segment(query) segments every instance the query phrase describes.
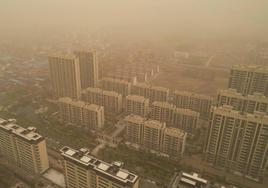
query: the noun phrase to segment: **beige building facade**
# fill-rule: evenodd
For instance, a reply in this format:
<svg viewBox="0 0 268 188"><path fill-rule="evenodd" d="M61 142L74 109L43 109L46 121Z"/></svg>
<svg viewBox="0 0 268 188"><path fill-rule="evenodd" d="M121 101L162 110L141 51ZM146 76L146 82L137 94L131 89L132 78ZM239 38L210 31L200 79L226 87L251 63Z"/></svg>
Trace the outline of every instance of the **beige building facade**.
<svg viewBox="0 0 268 188"><path fill-rule="evenodd" d="M36 128L32 127L24 128L16 124L15 120L7 120L0 118L0 152L3 157L7 160L11 162L16 165L22 169L27 173L32 174L40 174L46 171L49 167L49 163L48 158L45 138L36 132Z"/></svg>

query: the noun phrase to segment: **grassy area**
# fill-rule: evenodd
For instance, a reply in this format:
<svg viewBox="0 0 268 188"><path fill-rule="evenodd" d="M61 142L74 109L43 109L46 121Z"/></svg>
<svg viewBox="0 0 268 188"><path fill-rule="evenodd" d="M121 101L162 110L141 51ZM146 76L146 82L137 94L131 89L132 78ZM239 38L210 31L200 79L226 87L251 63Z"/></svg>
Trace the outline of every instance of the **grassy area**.
<svg viewBox="0 0 268 188"><path fill-rule="evenodd" d="M123 145L121 145L117 148L111 148L107 147L104 149L99 151L98 158L99 156L102 160L110 162L115 161L121 161L125 163L125 167L144 177L148 177L163 185L167 185L169 182L173 174L176 170L180 168L179 164L170 160L166 158L158 157L152 154L144 152L145 151L138 151L130 149Z"/></svg>

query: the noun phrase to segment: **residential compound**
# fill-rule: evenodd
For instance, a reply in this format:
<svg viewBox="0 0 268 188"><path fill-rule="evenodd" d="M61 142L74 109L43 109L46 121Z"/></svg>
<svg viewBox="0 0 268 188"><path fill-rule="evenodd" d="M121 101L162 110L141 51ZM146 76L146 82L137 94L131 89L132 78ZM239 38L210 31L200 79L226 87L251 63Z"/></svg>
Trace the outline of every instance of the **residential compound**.
<svg viewBox="0 0 268 188"><path fill-rule="evenodd" d="M122 112L123 107L122 100L122 95L116 92L112 91L106 91L99 88L92 88L90 87L82 91L82 100L87 102L103 106L104 108L105 113L107 113L118 114L118 113Z"/></svg>
<svg viewBox="0 0 268 188"><path fill-rule="evenodd" d="M165 123L160 122L155 120L147 120L143 117L131 114L127 116L124 120L126 127L126 132L125 136L128 141L132 143L137 144L141 146L146 149L157 151L166 154L170 157L174 159L181 159L183 156L187 134L179 129L173 128L167 128Z"/></svg>
<svg viewBox="0 0 268 188"><path fill-rule="evenodd" d="M64 97L66 98L61 98L58 100L59 112L60 120L68 123L80 125L86 128L95 129L100 129L104 127L104 108L105 107L94 104L89 104L82 101L77 100L73 100L70 98Z"/></svg>
<svg viewBox="0 0 268 188"><path fill-rule="evenodd" d="M88 88L89 87L97 87L99 75L99 70L97 52L94 50L78 50L74 52L75 55L78 59L79 60L80 72L81 88L84 89Z"/></svg>
<svg viewBox="0 0 268 188"><path fill-rule="evenodd" d="M198 94L190 92L184 91L180 91L176 90L173 95L174 95L173 103L176 107L180 108L184 108L192 110L200 113L200 118L208 120L209 118L211 106L213 105L213 98L208 96Z"/></svg>
<svg viewBox="0 0 268 188"><path fill-rule="evenodd" d="M126 105L125 110L127 114L133 114L145 117L148 115L149 111L149 99L147 99L142 96L132 95L128 95L126 98Z"/></svg>
<svg viewBox="0 0 268 188"><path fill-rule="evenodd" d="M268 96L268 67L262 66L256 66L240 65L236 65L232 67L229 79L229 83L228 88L235 89L236 89L238 93L240 93L244 95L252 95L255 93L259 93L265 95L263 96Z"/></svg>
<svg viewBox="0 0 268 188"><path fill-rule="evenodd" d="M215 165L229 170L233 172L238 172L242 175L256 180L261 179L267 163L268 141L268 115L260 112L256 112L253 114L242 114L238 111L232 110L232 106L225 106L221 107L214 107L211 115L206 147L205 148L205 157L206 161Z"/></svg>
<svg viewBox="0 0 268 188"><path fill-rule="evenodd" d="M263 112L268 114L268 98L264 96L265 95L259 93L255 93L251 95L243 95L239 93L234 89L229 89L225 90L222 90L218 92L217 102L217 106L219 106L228 105L233 107L233 110L236 110L241 112L244 113L244 112L253 114L256 111Z"/></svg>
<svg viewBox="0 0 268 188"><path fill-rule="evenodd" d="M96 158L90 155L87 149L76 150L66 146L60 150L63 158L63 162L66 184L68 188L113 188L139 188L139 177L136 175L122 168L121 167L119 162L115 162L111 164L107 163Z"/></svg>
<svg viewBox="0 0 268 188"><path fill-rule="evenodd" d="M36 128L32 127L24 128L16 124L14 119L12 120L7 120L0 118L0 152L1 156L9 161L14 164L18 166L26 172L30 174L40 174L47 170L49 167L48 157L46 147L46 142L43 136L36 133Z"/></svg>
<svg viewBox="0 0 268 188"><path fill-rule="evenodd" d="M175 105L165 102L157 102L157 101L152 103L152 107L151 116L152 119L167 123L168 126L170 126L181 129L185 131L190 134L194 134L194 133L198 127L199 113L188 109L178 108L177 109Z"/></svg>
<svg viewBox="0 0 268 188"><path fill-rule="evenodd" d="M162 87L152 86L148 84L144 83L138 83L134 85L133 85L131 89L131 94L136 95L142 96L149 99L151 101L149 102L160 101L168 101L169 93L170 92L169 89Z"/></svg>
<svg viewBox="0 0 268 188"><path fill-rule="evenodd" d="M52 88L53 96L56 100L57 99L61 97L69 97L73 98L78 99L80 98L81 90L80 71L79 64L79 60L72 54L53 54L48 57L49 61L50 72Z"/></svg>
<svg viewBox="0 0 268 188"><path fill-rule="evenodd" d="M110 91L114 91L120 94L124 97L130 94L131 88L131 83L127 81L119 79L108 77L104 77L101 81L101 88L104 90Z"/></svg>

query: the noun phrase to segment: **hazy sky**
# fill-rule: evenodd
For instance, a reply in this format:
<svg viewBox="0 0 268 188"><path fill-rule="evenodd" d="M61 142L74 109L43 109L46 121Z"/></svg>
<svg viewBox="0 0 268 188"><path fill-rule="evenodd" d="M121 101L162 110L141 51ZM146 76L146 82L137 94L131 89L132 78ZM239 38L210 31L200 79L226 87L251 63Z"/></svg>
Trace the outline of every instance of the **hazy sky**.
<svg viewBox="0 0 268 188"><path fill-rule="evenodd" d="M0 0L0 27L2 34L7 31L12 31L17 32L20 30L25 30L34 32L35 28L48 29L48 30L59 29L64 27L76 29L83 27L88 27L93 29L105 26L105 27L124 28L149 32L172 32L199 33L207 35L248 36L264 37L268 35L268 0Z"/></svg>

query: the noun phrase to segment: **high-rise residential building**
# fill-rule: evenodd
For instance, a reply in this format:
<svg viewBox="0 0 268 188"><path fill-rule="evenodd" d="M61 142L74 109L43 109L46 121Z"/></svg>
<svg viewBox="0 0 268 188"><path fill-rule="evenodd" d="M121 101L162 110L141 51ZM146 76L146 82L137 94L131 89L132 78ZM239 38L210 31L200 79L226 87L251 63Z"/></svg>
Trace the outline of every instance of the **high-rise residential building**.
<svg viewBox="0 0 268 188"><path fill-rule="evenodd" d="M83 148L79 150L76 150L66 146L60 150L63 158L63 163L66 185L69 188L129 188L139 188L139 180L140 178L136 175L126 170L121 167L121 163L117 162L111 164L100 160L90 155L89 154L88 150Z"/></svg>
<svg viewBox="0 0 268 188"><path fill-rule="evenodd" d="M174 105L167 102L160 102L156 101L152 103L152 107L151 116L152 119L157 120L161 122L164 122L169 125L173 125L174 121L174 114L176 107Z"/></svg>
<svg viewBox="0 0 268 188"><path fill-rule="evenodd" d="M143 96L143 97L151 99L151 92L150 90L151 86L149 84L145 83L137 83L133 85L132 84L131 90L131 94L136 95Z"/></svg>
<svg viewBox="0 0 268 188"><path fill-rule="evenodd" d="M175 105L165 102L153 102L152 106L151 117L153 119L157 120L161 122L165 122L168 126L170 126L181 129L190 134L193 135L198 127L199 113L188 109L178 108L177 109Z"/></svg>
<svg viewBox="0 0 268 188"><path fill-rule="evenodd" d="M101 87L103 90L114 91L120 94L125 97L126 96L130 94L131 87L131 83L127 81L113 78L107 77L106 77L101 80Z"/></svg>
<svg viewBox="0 0 268 188"><path fill-rule="evenodd" d="M45 138L36 132L36 128L32 127L24 128L16 124L14 119L12 120L7 120L0 118L0 152L1 156L19 167L29 174L41 174L49 168L49 164L46 146Z"/></svg>
<svg viewBox="0 0 268 188"><path fill-rule="evenodd" d="M188 134L183 131L179 129L171 127L169 127L164 130L163 135L162 147L161 151L166 154L167 154L172 158L176 159L180 159L183 158L183 154L184 154L186 139L187 135Z"/></svg>
<svg viewBox="0 0 268 188"><path fill-rule="evenodd" d="M198 127L199 115L199 113L188 109L178 108L176 108L174 112L174 118L173 127L178 128L190 134L191 135L193 135L196 131Z"/></svg>
<svg viewBox="0 0 268 188"><path fill-rule="evenodd" d="M168 101L169 94L169 90L168 88L156 86L152 86L150 90L151 92L151 101L161 101L165 102Z"/></svg>
<svg viewBox="0 0 268 188"><path fill-rule="evenodd" d="M122 100L122 95L116 92L112 91L103 91L103 105L105 110L106 108L108 112L117 113L118 113L122 112L123 106L122 102L123 98Z"/></svg>
<svg viewBox="0 0 268 188"><path fill-rule="evenodd" d="M208 120L209 118L211 106L213 105L213 98L208 96L198 94L190 92L184 91L180 91L176 90L175 92L174 90L174 98L173 103L179 108L184 108L192 110L200 113L200 118Z"/></svg>
<svg viewBox="0 0 268 188"><path fill-rule="evenodd" d="M181 159L183 156L186 140L187 133L179 129L168 127L167 129L165 124L155 120L150 120L152 119L147 120L143 117L131 114L124 118L124 122L126 126L126 130L125 135L127 141L140 145L144 149L154 150L167 155L171 158L177 160Z"/></svg>
<svg viewBox="0 0 268 188"><path fill-rule="evenodd" d="M166 124L159 121L153 120L147 120L143 125L143 140L142 145L146 148L151 150L160 151L161 149L162 140L163 136L163 132L166 127Z"/></svg>
<svg viewBox="0 0 268 188"><path fill-rule="evenodd" d="M133 84L131 91L131 92L133 95L137 95L142 96L146 98L149 98L150 102L159 101L165 102L168 101L169 93L169 89L162 87L152 86L148 84L144 83L138 83L134 85Z"/></svg>
<svg viewBox="0 0 268 188"><path fill-rule="evenodd" d="M268 141L268 117L265 113L258 112L254 114L242 114L238 111L234 111L231 106L224 106L222 107L214 107L212 111L205 150L205 157L206 161L216 166L224 168L231 172L239 173L244 176L256 180L261 179L267 163Z"/></svg>
<svg viewBox="0 0 268 188"><path fill-rule="evenodd" d="M263 96L268 96L268 67L266 66L262 66L242 65L236 65L232 67L229 79L229 83L228 88L235 89L236 89L238 93L242 93L244 95L251 95L255 93L259 93L265 95Z"/></svg>
<svg viewBox="0 0 268 188"><path fill-rule="evenodd" d="M78 50L73 53L78 57L79 61L80 71L81 84L81 88L84 89L85 89L89 87L96 87L98 83L99 74L98 61L97 52L94 50Z"/></svg>
<svg viewBox="0 0 268 188"><path fill-rule="evenodd" d="M99 88L96 88L90 87L82 91L81 96L82 100L85 101L89 103L91 103L99 105L103 105L103 90Z"/></svg>
<svg viewBox="0 0 268 188"><path fill-rule="evenodd" d="M85 90L83 90L82 95L82 100L87 102L103 106L104 108L105 113L108 113L117 114L121 112L122 112L123 106L123 102L122 95L116 92L112 91L106 91L99 88L90 88L90 87Z"/></svg>
<svg viewBox="0 0 268 188"><path fill-rule="evenodd" d="M124 118L124 122L126 125L126 139L130 142L141 145L143 141L143 125L146 119L144 117L132 114L130 115L129 115Z"/></svg>
<svg viewBox="0 0 268 188"><path fill-rule="evenodd" d="M249 113L253 113L256 111L263 112L268 114L268 98L264 96L265 95L259 93L255 93L252 95L243 95L240 93L239 93L234 89L229 89L225 90L222 90L218 92L217 102L217 106L219 106L228 105L233 107L233 110L236 110L241 112L244 113L244 112Z"/></svg>
<svg viewBox="0 0 268 188"><path fill-rule="evenodd" d="M69 97L77 99L81 98L80 97L81 91L80 70L79 65L79 61L74 55L70 54L53 54L48 57L49 61L50 73L51 82L52 86L53 97L56 99L63 97Z"/></svg>
<svg viewBox="0 0 268 188"><path fill-rule="evenodd" d="M94 104L88 104L82 101L77 100L73 100L70 98L64 97L66 98L61 98L58 100L59 112L60 120L64 122L73 124L80 125L86 128L100 129L104 127L104 108L105 107Z"/></svg>
<svg viewBox="0 0 268 188"><path fill-rule="evenodd" d="M127 114L133 114L145 117L148 115L149 111L149 99L147 99L142 96L134 95L128 95L126 98L126 105L125 110Z"/></svg>

